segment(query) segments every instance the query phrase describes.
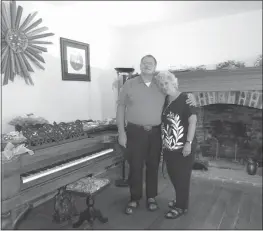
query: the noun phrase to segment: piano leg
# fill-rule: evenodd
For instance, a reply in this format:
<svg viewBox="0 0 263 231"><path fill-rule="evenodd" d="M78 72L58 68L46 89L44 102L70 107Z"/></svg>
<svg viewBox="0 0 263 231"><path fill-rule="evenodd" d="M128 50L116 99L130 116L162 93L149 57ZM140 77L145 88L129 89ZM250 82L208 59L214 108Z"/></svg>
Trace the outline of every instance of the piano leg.
<svg viewBox="0 0 263 231"><path fill-rule="evenodd" d="M9 229L13 230L17 229L17 228L19 224L26 216L32 208L32 205L27 204L22 207L23 208L13 210L8 212L8 213L1 214L2 225L2 229Z"/></svg>
<svg viewBox="0 0 263 231"><path fill-rule="evenodd" d="M55 196L55 200L54 209L55 211L53 215L53 221L57 223L68 221L70 224L74 215L75 216L77 215L77 211L72 194L66 191L65 187L63 187L59 189L57 195Z"/></svg>

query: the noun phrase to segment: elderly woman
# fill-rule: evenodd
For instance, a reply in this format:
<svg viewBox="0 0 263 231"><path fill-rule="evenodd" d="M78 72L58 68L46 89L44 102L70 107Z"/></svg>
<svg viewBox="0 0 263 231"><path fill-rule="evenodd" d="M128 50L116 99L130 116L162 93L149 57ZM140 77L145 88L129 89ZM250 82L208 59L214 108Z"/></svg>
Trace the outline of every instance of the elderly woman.
<svg viewBox="0 0 263 231"><path fill-rule="evenodd" d="M169 219L175 219L187 212L188 206L190 183L191 174L194 158L193 150L196 144L195 134L197 118L196 113L196 108L186 103L187 95L186 93L181 93L178 89L178 80L171 72L168 71L164 72L160 72L156 77L159 86L163 92L167 94L162 115L162 147L163 157L166 163L168 175L174 187L176 194L176 199L169 202L170 211L166 213L165 217Z"/></svg>

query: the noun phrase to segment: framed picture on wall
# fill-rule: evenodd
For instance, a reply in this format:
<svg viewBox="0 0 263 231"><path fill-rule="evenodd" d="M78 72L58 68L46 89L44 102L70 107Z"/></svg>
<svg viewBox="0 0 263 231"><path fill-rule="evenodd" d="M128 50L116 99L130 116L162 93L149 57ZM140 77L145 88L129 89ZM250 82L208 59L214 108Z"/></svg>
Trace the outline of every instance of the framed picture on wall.
<svg viewBox="0 0 263 231"><path fill-rule="evenodd" d="M71 81L91 81L90 70L90 55L89 44L84 43L64 38L60 38L61 63L62 69L62 80Z"/></svg>

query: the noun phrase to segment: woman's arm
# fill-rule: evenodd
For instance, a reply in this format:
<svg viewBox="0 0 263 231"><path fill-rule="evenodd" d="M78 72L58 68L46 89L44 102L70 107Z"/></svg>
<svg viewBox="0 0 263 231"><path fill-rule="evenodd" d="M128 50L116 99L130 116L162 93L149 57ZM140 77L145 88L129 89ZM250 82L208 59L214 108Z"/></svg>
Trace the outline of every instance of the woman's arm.
<svg viewBox="0 0 263 231"><path fill-rule="evenodd" d="M188 119L189 124L188 128L187 137L187 141L191 141L190 142L186 142L183 149L183 156L188 156L191 152L191 143L189 143L193 141L196 128L197 118L196 114L192 114Z"/></svg>
<svg viewBox="0 0 263 231"><path fill-rule="evenodd" d="M196 131L197 116L194 114L193 114L189 117L188 121L189 123L187 135L187 141L192 141L194 139L195 129Z"/></svg>

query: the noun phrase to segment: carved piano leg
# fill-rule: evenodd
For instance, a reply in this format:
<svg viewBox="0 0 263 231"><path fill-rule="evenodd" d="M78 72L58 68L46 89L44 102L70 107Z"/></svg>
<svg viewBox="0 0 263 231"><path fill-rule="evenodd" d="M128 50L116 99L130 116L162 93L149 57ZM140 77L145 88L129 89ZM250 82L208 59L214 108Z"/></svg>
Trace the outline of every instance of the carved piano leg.
<svg viewBox="0 0 263 231"><path fill-rule="evenodd" d="M57 194L55 197L54 212L53 217L53 221L57 223L59 223L67 221L70 223L71 223L73 216L77 215L77 211L72 194L66 191L65 187L63 187L59 189Z"/></svg>
<svg viewBox="0 0 263 231"><path fill-rule="evenodd" d="M19 224L25 217L32 208L32 205L27 204L22 207L22 208L10 211L10 212L3 214L1 214L2 225L2 229L13 229L11 230L17 229L17 228Z"/></svg>

